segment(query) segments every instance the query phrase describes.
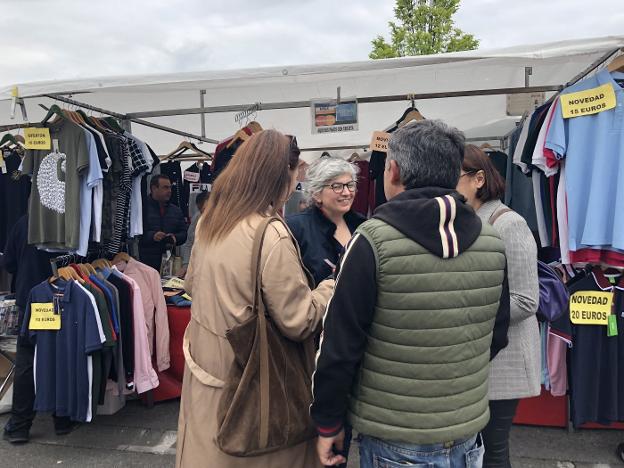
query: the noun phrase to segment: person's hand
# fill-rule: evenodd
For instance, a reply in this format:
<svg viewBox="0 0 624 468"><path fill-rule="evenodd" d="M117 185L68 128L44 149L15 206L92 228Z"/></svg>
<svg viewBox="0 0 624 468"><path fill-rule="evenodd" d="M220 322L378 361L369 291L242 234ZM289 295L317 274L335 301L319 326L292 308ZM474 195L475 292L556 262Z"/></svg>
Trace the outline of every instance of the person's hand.
<svg viewBox="0 0 624 468"><path fill-rule="evenodd" d="M187 265L183 265L178 271L176 274L177 277L183 279L185 276L187 272L188 267Z"/></svg>
<svg viewBox="0 0 624 468"><path fill-rule="evenodd" d="M319 436L317 440L317 453L322 464L326 466L334 466L346 462L346 458L342 455L338 455L334 453L333 448L335 446L337 450L343 450L345 434L343 428L339 433L331 437L325 437Z"/></svg>
<svg viewBox="0 0 624 468"><path fill-rule="evenodd" d="M174 234L173 234L170 233L165 236L172 238L173 240L173 242L176 246L177 244L177 240Z"/></svg>
<svg viewBox="0 0 624 468"><path fill-rule="evenodd" d="M160 231L159 231L155 233L153 238L155 242L160 242L166 235L164 232Z"/></svg>

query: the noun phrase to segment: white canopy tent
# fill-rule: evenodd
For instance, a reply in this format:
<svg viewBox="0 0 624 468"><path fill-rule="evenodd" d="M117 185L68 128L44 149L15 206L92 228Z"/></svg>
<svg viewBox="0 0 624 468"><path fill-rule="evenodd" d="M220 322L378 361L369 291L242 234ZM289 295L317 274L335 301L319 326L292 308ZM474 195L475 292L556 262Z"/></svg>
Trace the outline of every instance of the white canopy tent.
<svg viewBox="0 0 624 468"><path fill-rule="evenodd" d="M110 77L17 84L19 95L24 100L30 122L40 121L45 113L37 104L52 105L51 95L68 98L133 118L139 118L196 135L201 135L200 91L205 89L205 132L208 139L220 140L234 133L239 128L233 117L237 111L254 103L261 103L256 119L265 128L274 128L297 136L301 148L358 145L366 147L374 130L382 130L399 118L409 103L403 96L412 93L418 95L415 104L426 118L438 118L465 131L472 137L504 135L485 135L481 132L502 131L513 127L514 118L506 115L506 95L528 85L530 90L543 88L551 92L580 76L624 47L624 36L617 36L504 48L374 61L260 68L256 69ZM306 103L311 99L336 97L338 86L342 97L373 98L382 96L381 102L360 102L359 107L359 130L349 133L312 135L310 110ZM183 137L133 123L132 132L145 140L160 154L170 152ZM13 86L0 89L0 125L18 123L21 116L18 109L15 121L9 120ZM456 93L462 96L429 98L428 93ZM203 148L209 151L215 146L206 142ZM482 92L496 93L485 95L462 95ZM527 67L531 67L531 74L527 75ZM308 154L306 160L316 155Z"/></svg>

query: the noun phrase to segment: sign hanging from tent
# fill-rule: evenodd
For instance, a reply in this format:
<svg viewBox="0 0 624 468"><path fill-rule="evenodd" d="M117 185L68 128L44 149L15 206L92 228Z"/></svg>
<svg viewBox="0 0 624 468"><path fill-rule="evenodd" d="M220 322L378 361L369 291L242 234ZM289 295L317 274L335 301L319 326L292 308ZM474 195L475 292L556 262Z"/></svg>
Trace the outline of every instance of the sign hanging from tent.
<svg viewBox="0 0 624 468"><path fill-rule="evenodd" d="M356 98L343 98L339 103L334 99L327 99L311 100L310 104L312 123L312 134L318 134L339 133L358 130L358 107Z"/></svg>

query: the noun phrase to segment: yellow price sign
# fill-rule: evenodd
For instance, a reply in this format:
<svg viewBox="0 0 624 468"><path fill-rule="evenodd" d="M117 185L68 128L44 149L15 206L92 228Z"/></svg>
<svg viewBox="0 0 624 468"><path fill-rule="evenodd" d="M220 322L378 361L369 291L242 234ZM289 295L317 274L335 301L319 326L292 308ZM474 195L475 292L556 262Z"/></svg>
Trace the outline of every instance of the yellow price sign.
<svg viewBox="0 0 624 468"><path fill-rule="evenodd" d="M613 292L579 291L570 296L570 319L573 324L582 325L608 325L608 318L611 313L613 302Z"/></svg>
<svg viewBox="0 0 624 468"><path fill-rule="evenodd" d="M61 315L55 313L53 303L31 303L31 314L29 322L29 330L60 330L61 326Z"/></svg>
<svg viewBox="0 0 624 468"><path fill-rule="evenodd" d="M32 127L24 129L25 147L26 149L41 150L50 150L52 146L49 128L37 128Z"/></svg>
<svg viewBox="0 0 624 468"><path fill-rule="evenodd" d="M608 83L598 87L587 90L561 95L560 98L563 118L569 118L585 116L594 114L615 108L616 104L616 99L615 92L612 85Z"/></svg>

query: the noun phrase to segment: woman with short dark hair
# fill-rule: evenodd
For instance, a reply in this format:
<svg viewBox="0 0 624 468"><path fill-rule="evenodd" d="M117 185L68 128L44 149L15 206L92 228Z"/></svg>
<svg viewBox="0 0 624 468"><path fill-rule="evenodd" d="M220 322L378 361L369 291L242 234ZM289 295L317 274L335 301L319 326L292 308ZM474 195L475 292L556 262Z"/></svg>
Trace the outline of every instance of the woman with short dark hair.
<svg viewBox="0 0 624 468"><path fill-rule="evenodd" d="M482 150L473 145L466 145L457 191L464 196L484 223L491 223L505 244L510 294L510 324L508 332L509 344L492 360L489 379L490 421L483 431L485 450L484 467L510 467L509 452L509 433L519 399L540 395L541 360L540 355L540 336L536 315L539 299L539 288L537 270L537 247L526 220L500 202L505 190L505 183L489 158Z"/></svg>
<svg viewBox="0 0 624 468"><path fill-rule="evenodd" d="M299 244L304 264L314 277L317 284L332 274L340 256L355 230L366 219L351 209L356 194L358 167L342 158L330 157L322 157L310 165L307 171L305 190L309 207L302 212L287 218L288 225Z"/></svg>

